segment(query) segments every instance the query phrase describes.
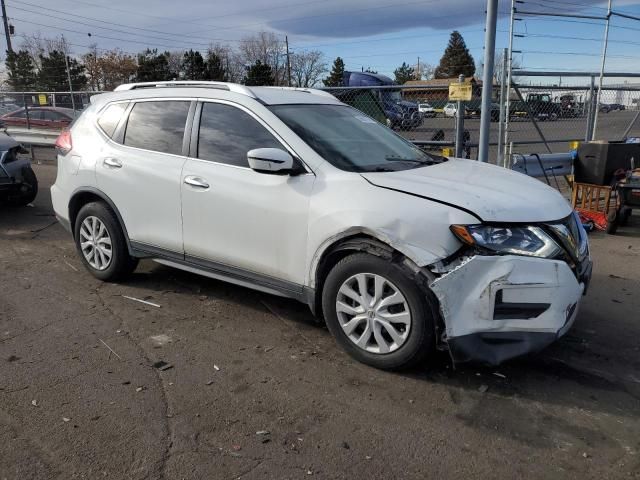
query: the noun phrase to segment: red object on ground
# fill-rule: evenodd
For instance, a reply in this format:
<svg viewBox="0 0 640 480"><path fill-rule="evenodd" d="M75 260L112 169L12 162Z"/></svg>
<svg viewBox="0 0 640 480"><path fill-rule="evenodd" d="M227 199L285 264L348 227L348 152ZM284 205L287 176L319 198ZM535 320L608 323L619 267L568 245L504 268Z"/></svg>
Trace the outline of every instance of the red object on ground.
<svg viewBox="0 0 640 480"><path fill-rule="evenodd" d="M596 228L600 230L606 230L607 225L607 221L606 214L601 212L596 212L584 209L576 208L582 222L585 223L589 221L593 222Z"/></svg>

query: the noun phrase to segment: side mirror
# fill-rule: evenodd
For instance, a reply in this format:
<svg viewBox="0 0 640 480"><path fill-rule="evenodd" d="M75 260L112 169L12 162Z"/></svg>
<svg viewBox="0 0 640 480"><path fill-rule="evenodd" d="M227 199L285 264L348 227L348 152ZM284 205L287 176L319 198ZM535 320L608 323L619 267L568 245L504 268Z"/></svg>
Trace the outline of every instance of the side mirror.
<svg viewBox="0 0 640 480"><path fill-rule="evenodd" d="M247 154L247 158L250 168L257 172L266 173L289 173L293 168L293 157L287 152L281 149L275 148L260 148L251 150Z"/></svg>

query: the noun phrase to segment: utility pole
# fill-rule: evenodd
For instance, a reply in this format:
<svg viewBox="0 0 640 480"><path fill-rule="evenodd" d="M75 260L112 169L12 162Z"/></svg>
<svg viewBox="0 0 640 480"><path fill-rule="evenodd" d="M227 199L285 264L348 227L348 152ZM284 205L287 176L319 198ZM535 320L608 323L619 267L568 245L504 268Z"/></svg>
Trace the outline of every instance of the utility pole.
<svg viewBox="0 0 640 480"><path fill-rule="evenodd" d="M507 147L509 144L508 140L509 134L510 108L510 96L512 83L513 57L513 47L514 25L516 9L515 6L517 0L512 0L511 3L510 24L509 33L508 58L507 85L506 95L504 125L504 137L503 146L504 150L503 154L505 163L507 163Z"/></svg>
<svg viewBox="0 0 640 480"><path fill-rule="evenodd" d="M6 13L5 0L0 0L1 2L2 14L6 40L7 46L7 50L9 53L13 53L12 45L11 42L10 33L7 15Z"/></svg>
<svg viewBox="0 0 640 480"><path fill-rule="evenodd" d="M597 101L596 101L593 124L592 136L591 140L594 140L597 131L598 113L600 109L601 95L603 85L603 81L608 43L608 39L612 4L612 0L608 0L608 8L607 12L603 47L601 65L598 88L596 95Z"/></svg>
<svg viewBox="0 0 640 480"><path fill-rule="evenodd" d="M291 69L290 54L288 40L288 36L285 36L286 50L287 66L288 86L291 87Z"/></svg>
<svg viewBox="0 0 640 480"><path fill-rule="evenodd" d="M458 100L457 102L455 120L455 158L462 158L464 146L464 105L462 101ZM464 74L460 74L458 78L458 83L463 85L465 78Z"/></svg>
<svg viewBox="0 0 640 480"><path fill-rule="evenodd" d="M67 51L66 44L65 40L63 35L61 36L64 47L64 52L65 64L67 73L67 77L69 88L70 95L71 99L72 108L74 112L74 118L76 113L75 106L75 101L73 91L71 78ZM55 98L55 92L54 95Z"/></svg>
<svg viewBox="0 0 640 480"><path fill-rule="evenodd" d="M499 106L500 107L499 114L499 122L497 154L498 154L497 164L507 168L505 160L505 153L503 150L505 113L506 100L506 96L509 90L506 84L507 80L508 58L508 49L504 48L502 56L503 64L502 63L501 82L501 86Z"/></svg>
<svg viewBox="0 0 640 480"><path fill-rule="evenodd" d="M484 61L481 112L481 117L478 158L479 162L488 162L491 121L491 104L493 89L493 78L495 46L498 4L498 0L487 0L486 26L485 29Z"/></svg>
<svg viewBox="0 0 640 480"><path fill-rule="evenodd" d="M420 65L420 58L418 55L417 60L417 73L416 71L417 76L417 80L421 80Z"/></svg>

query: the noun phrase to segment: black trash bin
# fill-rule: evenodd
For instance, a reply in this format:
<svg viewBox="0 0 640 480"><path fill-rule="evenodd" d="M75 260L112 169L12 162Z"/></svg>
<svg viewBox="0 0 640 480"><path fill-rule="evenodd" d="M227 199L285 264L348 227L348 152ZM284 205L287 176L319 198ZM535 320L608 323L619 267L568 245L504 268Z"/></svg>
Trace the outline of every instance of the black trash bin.
<svg viewBox="0 0 640 480"><path fill-rule="evenodd" d="M577 153L577 158L574 164L574 169L575 181L581 183L586 183L598 185L611 185L613 180L613 175L616 170L621 169L628 170L632 168L631 158L635 159L635 165L640 167L640 144L619 142L586 142L579 145Z"/></svg>

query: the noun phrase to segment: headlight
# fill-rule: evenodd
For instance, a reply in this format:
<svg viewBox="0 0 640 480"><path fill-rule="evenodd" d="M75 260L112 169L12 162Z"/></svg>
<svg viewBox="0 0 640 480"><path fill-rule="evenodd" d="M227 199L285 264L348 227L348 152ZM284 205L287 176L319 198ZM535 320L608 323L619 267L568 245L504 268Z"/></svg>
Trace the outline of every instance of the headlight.
<svg viewBox="0 0 640 480"><path fill-rule="evenodd" d="M462 242L470 245L482 247L496 252L549 258L558 255L562 251L555 241L540 228L532 226L514 226L462 225L451 225L451 230Z"/></svg>

